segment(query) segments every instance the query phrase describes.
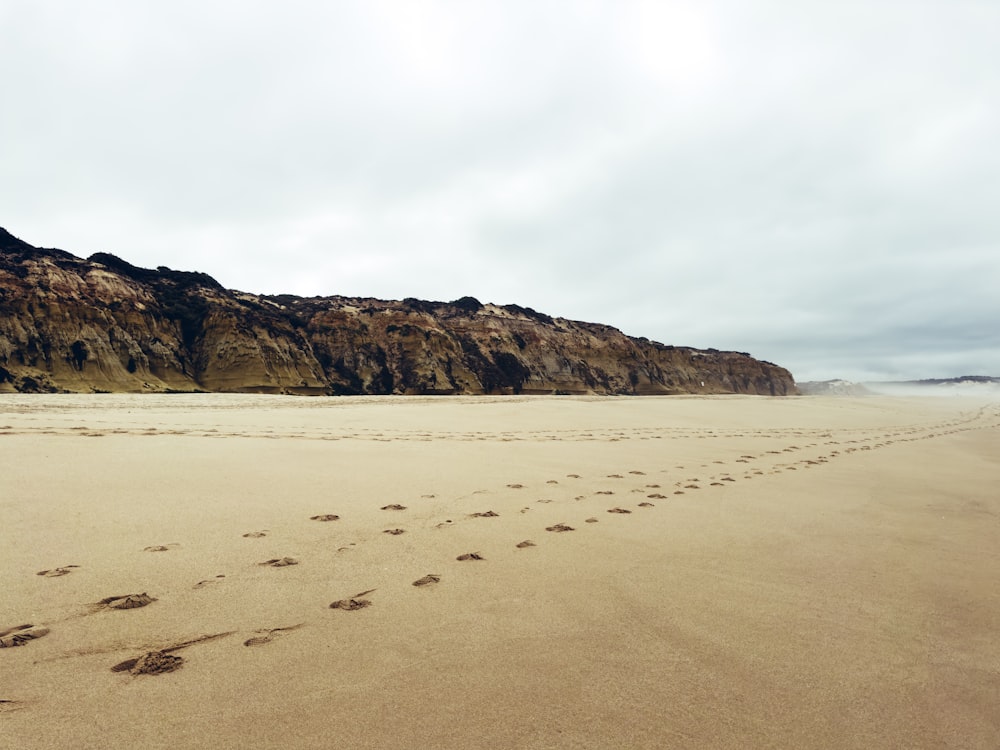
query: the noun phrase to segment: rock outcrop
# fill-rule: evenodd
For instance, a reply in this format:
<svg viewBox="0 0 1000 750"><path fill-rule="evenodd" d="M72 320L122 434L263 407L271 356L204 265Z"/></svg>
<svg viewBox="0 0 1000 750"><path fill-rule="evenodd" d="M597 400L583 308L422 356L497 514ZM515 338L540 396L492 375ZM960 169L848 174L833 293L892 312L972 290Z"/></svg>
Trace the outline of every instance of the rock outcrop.
<svg viewBox="0 0 1000 750"><path fill-rule="evenodd" d="M64 251L34 248L0 229L0 391L136 392L201 391L307 394L477 394L488 393L643 394L732 393L787 395L797 393L789 371L741 353L668 346L641 338L630 338L612 327L551 317L516 305L483 304L469 297L446 303L409 299L398 301L337 297L264 296L225 289L209 275L160 267L154 270L135 267L113 255L98 253L85 260Z"/></svg>

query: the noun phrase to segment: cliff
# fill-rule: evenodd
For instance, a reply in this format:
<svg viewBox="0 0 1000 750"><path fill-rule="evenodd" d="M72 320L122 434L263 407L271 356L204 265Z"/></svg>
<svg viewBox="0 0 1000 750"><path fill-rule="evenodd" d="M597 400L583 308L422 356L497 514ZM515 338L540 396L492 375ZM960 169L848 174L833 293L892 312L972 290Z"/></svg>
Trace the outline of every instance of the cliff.
<svg viewBox="0 0 1000 750"><path fill-rule="evenodd" d="M863 384L839 379L824 381L807 381L796 383L801 395L841 396L849 396L853 397L874 395L872 391Z"/></svg>
<svg viewBox="0 0 1000 750"><path fill-rule="evenodd" d="M395 394L570 393L625 394L736 393L782 395L797 393L789 371L742 353L669 346L627 336L612 327L551 317L520 306L483 304L469 297L446 303L409 299L398 301L338 297L263 296L226 289L208 275L160 267L154 270L135 267L113 255L98 253L85 260L63 251L35 248L0 229L0 391L102 392L209 391L308 394Z"/></svg>

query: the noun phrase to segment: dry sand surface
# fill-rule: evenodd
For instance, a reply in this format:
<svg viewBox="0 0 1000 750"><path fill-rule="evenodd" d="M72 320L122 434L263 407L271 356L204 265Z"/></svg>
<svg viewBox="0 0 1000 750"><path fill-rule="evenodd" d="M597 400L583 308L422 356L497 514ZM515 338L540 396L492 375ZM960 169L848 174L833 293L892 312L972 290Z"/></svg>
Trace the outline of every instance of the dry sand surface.
<svg viewBox="0 0 1000 750"><path fill-rule="evenodd" d="M559 397L307 399L257 396L9 396L0 396L0 643L0 718L0 748L999 748L1000 737L1000 405L958 399L694 397L632 399Z"/></svg>

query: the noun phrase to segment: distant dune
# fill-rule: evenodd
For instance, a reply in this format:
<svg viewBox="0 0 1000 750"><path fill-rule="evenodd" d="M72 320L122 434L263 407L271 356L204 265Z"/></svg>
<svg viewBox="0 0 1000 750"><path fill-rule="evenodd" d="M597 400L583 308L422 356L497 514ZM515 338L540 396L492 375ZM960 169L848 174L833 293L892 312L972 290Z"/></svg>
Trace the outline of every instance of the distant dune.
<svg viewBox="0 0 1000 750"><path fill-rule="evenodd" d="M847 396L858 396L871 395L872 391L863 384L839 379L824 381L808 381L795 383L802 395Z"/></svg>
<svg viewBox="0 0 1000 750"><path fill-rule="evenodd" d="M915 380L911 381L893 381L871 382L864 383L871 391L887 395L912 396L957 396L992 399L1000 399L1000 378L991 376L963 376L955 378Z"/></svg>
<svg viewBox="0 0 1000 750"><path fill-rule="evenodd" d="M931 379L904 381L874 381L856 382L840 379L824 381L808 381L795 383L800 393L806 395L841 396L891 395L900 396L937 397L958 396L994 400L1000 398L1000 378L989 376L963 376L953 378Z"/></svg>

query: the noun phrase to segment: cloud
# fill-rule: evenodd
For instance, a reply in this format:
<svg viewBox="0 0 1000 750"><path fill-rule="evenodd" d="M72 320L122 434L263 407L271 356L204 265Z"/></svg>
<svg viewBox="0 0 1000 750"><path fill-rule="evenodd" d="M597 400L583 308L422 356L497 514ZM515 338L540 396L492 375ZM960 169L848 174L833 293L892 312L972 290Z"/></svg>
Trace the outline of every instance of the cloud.
<svg viewBox="0 0 1000 750"><path fill-rule="evenodd" d="M0 7L0 69L22 72L5 81L4 151L1 224L33 244L56 245L80 254L109 250L137 264L204 270L229 286L253 291L452 299L465 295L613 325L667 343L744 350L787 366L800 378L847 377L852 372L921 377L1000 371L995 325L1000 309L994 299L1000 276L1000 154L992 142L1000 127L1000 58L992 34L1000 9L986 2L787 3L606 1L483 3L409 2L174 3L158 6L109 0L87 5L15 0Z"/></svg>

